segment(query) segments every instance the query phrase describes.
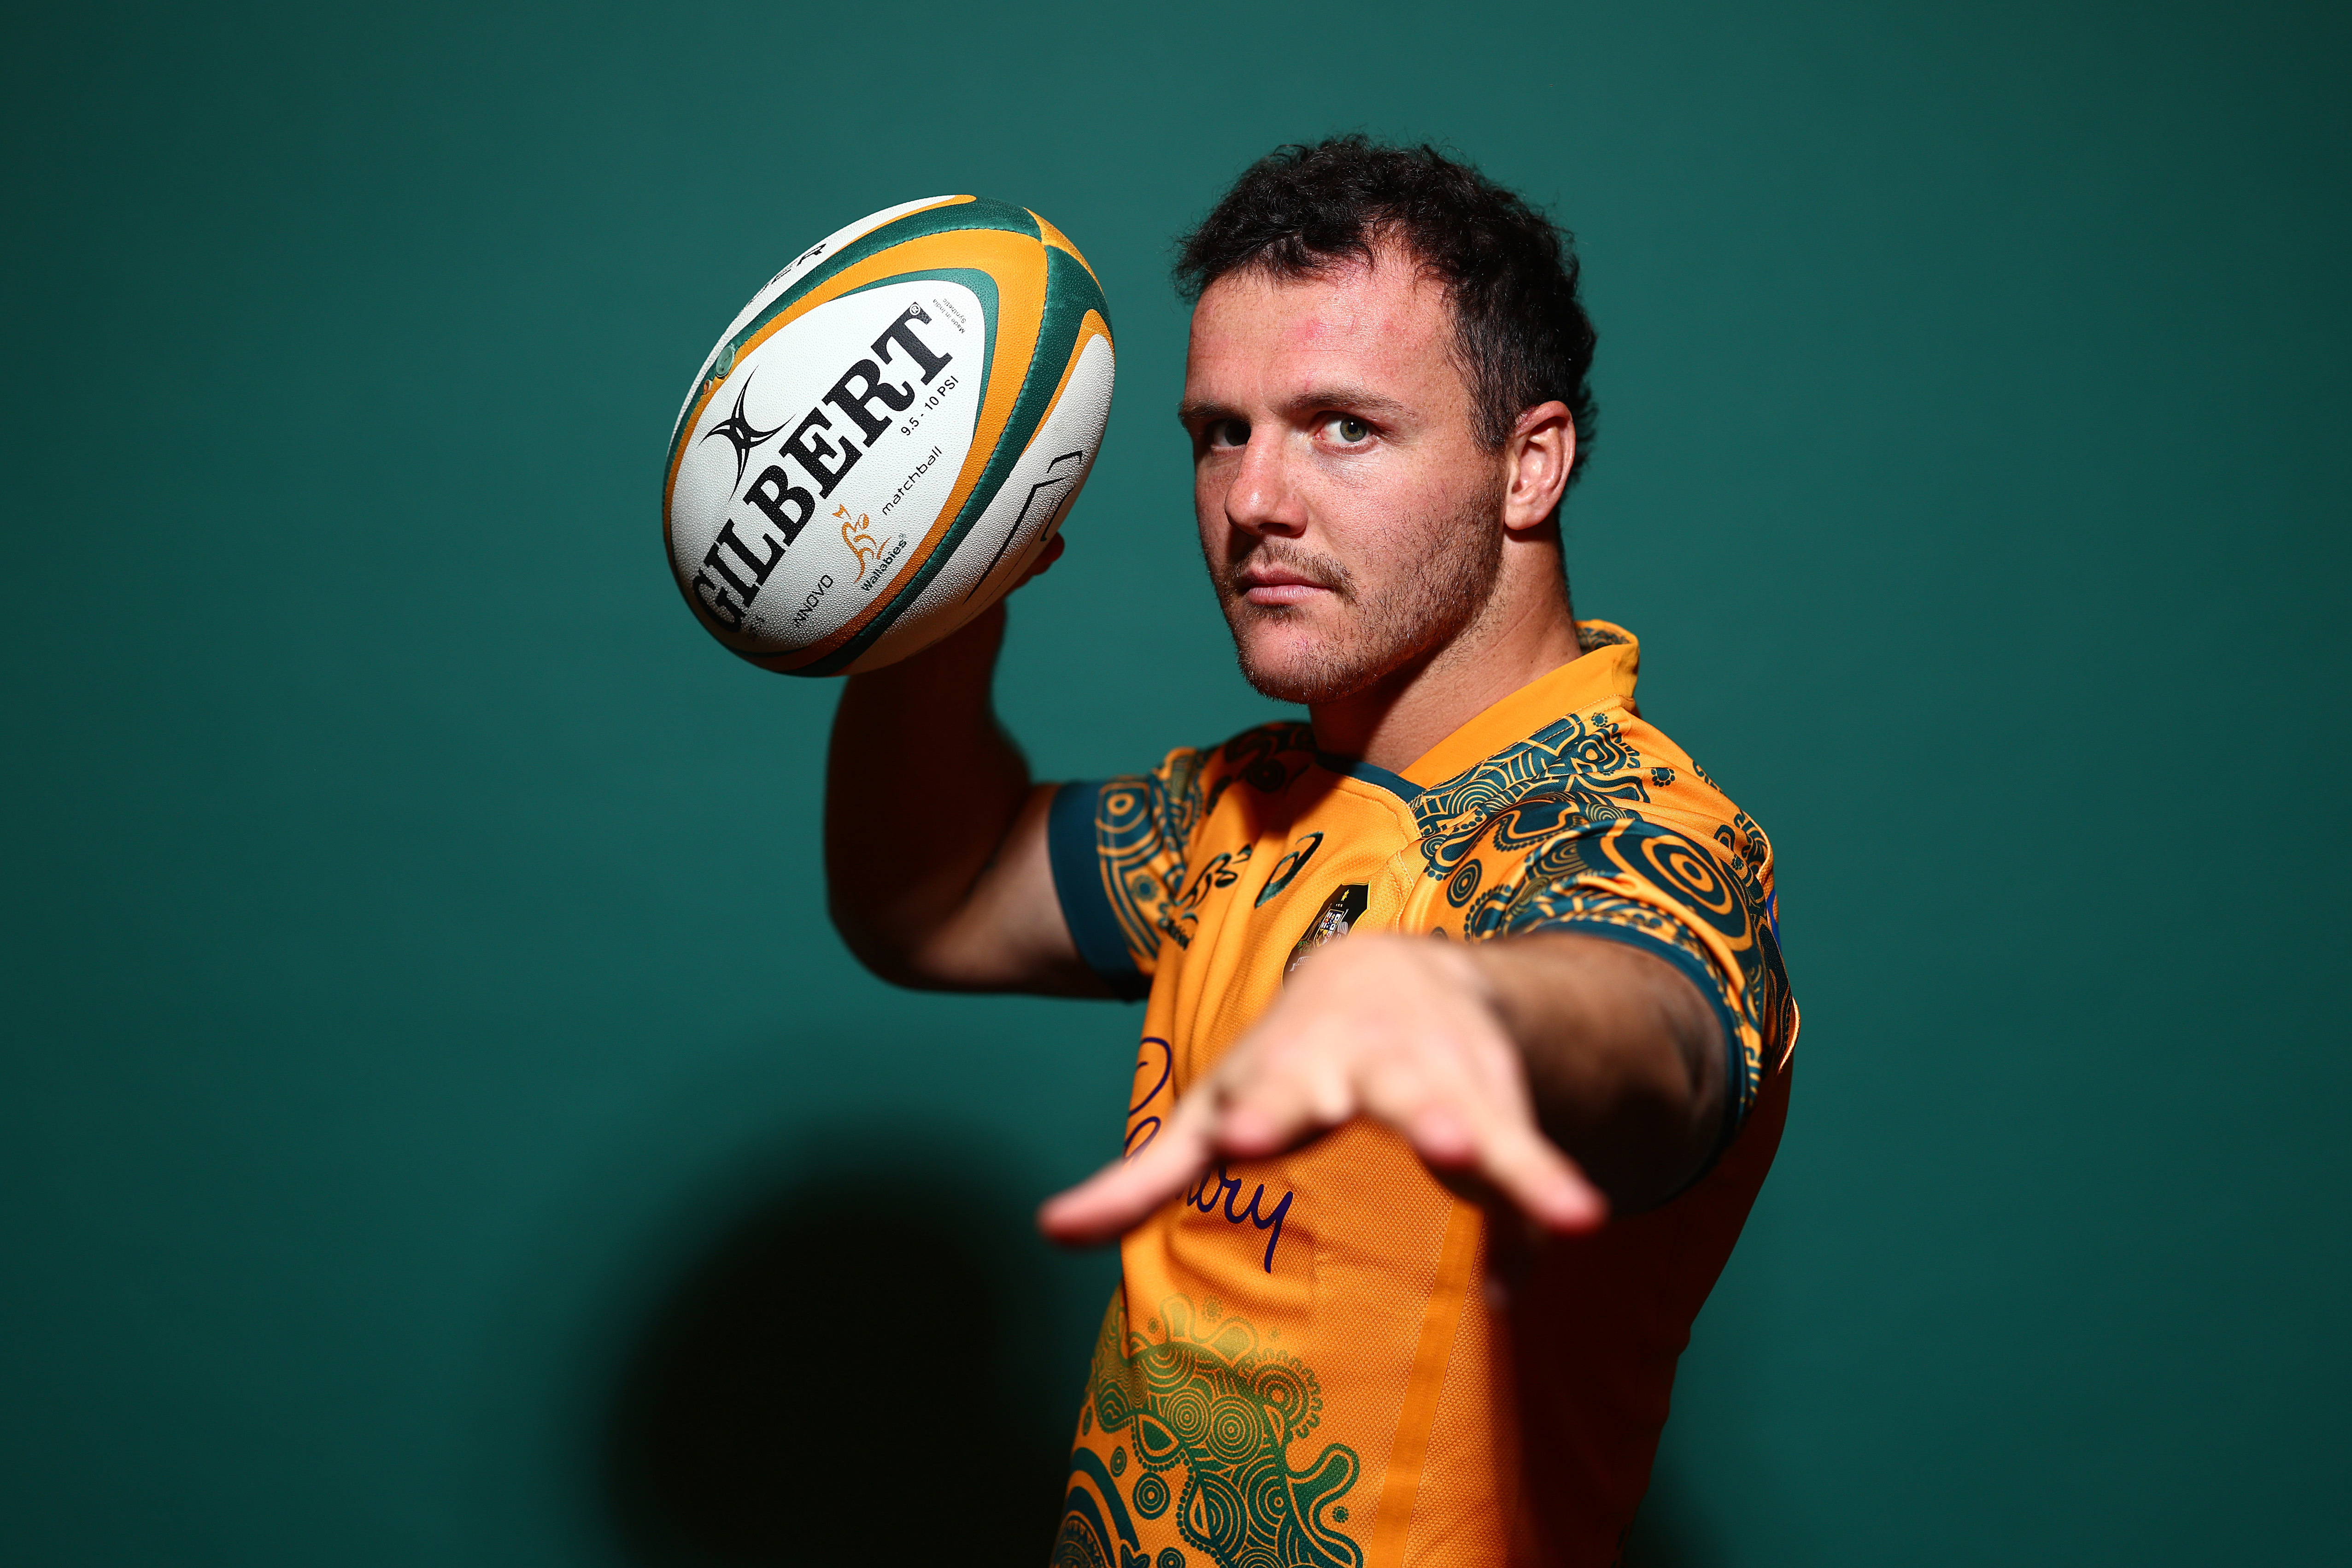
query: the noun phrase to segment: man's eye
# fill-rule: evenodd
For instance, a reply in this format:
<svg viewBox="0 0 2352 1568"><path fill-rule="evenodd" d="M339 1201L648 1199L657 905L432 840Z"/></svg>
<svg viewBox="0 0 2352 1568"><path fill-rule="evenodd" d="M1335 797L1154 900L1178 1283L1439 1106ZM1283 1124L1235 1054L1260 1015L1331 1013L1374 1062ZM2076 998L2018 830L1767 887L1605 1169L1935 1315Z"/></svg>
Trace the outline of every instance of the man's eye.
<svg viewBox="0 0 2352 1568"><path fill-rule="evenodd" d="M1359 418L1339 415L1330 419L1327 427L1341 444L1353 445L1368 439L1371 432L1368 423Z"/></svg>
<svg viewBox="0 0 2352 1568"><path fill-rule="evenodd" d="M1246 421L1234 418L1215 420L1209 426L1206 433L1211 447L1246 447L1251 428Z"/></svg>

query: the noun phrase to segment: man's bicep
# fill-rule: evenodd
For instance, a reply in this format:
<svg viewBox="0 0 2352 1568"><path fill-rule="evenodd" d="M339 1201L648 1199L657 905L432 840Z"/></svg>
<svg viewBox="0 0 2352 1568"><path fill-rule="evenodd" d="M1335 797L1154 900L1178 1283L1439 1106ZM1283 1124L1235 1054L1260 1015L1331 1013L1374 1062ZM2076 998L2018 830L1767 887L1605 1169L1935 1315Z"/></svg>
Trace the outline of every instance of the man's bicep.
<svg viewBox="0 0 2352 1568"><path fill-rule="evenodd" d="M1150 773L1036 786L940 943L929 970L949 987L1140 999L1148 994L1167 925L1166 901L1181 883L1189 833L1201 816L1202 752L1179 748Z"/></svg>
<svg viewBox="0 0 2352 1568"><path fill-rule="evenodd" d="M955 990L1011 991L1069 996L1108 996L1115 994L1083 960L1056 893L1048 843L1048 826L1054 799L1061 785L1034 785L957 913L933 937L922 957L922 971L938 987Z"/></svg>

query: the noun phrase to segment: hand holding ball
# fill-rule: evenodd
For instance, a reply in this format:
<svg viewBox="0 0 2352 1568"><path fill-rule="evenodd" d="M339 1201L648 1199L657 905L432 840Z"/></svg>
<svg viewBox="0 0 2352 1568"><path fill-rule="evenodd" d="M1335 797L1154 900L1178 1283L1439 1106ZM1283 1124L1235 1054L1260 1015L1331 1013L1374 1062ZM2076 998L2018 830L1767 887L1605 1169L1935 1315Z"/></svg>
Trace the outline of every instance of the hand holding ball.
<svg viewBox="0 0 2352 1568"><path fill-rule="evenodd" d="M761 668L812 677L874 668L907 657L963 626L1020 582L1046 549L1080 489L1101 441L1113 390L1114 353L1105 299L1089 266L1059 230L1024 208L970 196L946 196L887 209L834 234L804 252L756 295L706 360L671 435L663 522L673 571L692 611L722 645Z"/></svg>

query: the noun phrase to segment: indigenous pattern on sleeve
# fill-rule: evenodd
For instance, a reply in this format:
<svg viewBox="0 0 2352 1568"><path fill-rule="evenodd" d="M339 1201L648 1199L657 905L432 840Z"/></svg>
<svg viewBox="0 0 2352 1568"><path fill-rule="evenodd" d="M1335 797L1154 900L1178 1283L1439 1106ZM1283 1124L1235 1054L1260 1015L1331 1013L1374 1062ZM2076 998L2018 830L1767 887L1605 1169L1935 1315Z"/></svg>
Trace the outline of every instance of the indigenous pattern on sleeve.
<svg viewBox="0 0 2352 1568"><path fill-rule="evenodd" d="M1195 868L1192 846L1201 825L1237 783L1263 794L1278 794L1313 761L1312 731L1302 724L1274 723L1245 731L1219 746L1172 750L1153 772L1064 786L1055 801L1049 833L1057 889L1084 955L1118 985L1121 969L1147 982L1156 971L1164 944L1187 947L1197 926L1199 906L1209 892L1233 884L1250 858L1250 847L1208 856ZM1086 931L1116 931L1117 951L1107 942L1088 942Z"/></svg>
<svg viewBox="0 0 2352 1568"><path fill-rule="evenodd" d="M1570 714L1454 778L1422 792L1413 802L1427 877L1444 882L1444 903L1459 914L1458 935L1472 940L1553 929L1629 942L1676 963L1714 1003L1727 1045L1727 1131L1734 1131L1753 1106L1762 1076L1790 1032L1789 993L1777 943L1769 881L1770 847L1760 828L1720 795L1704 771L1627 710Z"/></svg>

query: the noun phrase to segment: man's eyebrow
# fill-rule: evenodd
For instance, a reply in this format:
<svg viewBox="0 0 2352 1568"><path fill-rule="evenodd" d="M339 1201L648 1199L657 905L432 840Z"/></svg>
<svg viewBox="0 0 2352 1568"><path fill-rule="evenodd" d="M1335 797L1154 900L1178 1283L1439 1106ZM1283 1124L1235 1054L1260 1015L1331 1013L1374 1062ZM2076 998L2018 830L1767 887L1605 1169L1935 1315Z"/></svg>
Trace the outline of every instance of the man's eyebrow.
<svg viewBox="0 0 2352 1568"><path fill-rule="evenodd" d="M1405 402L1362 387L1338 384L1313 388L1286 402L1285 407L1293 414L1311 414L1326 411L1360 413L1392 422L1410 411Z"/></svg>
<svg viewBox="0 0 2352 1568"><path fill-rule="evenodd" d="M1409 406L1400 400L1360 387L1335 385L1313 388L1285 402L1284 407L1292 414L1311 414L1326 411L1360 413L1391 422L1409 413ZM1223 405L1201 400L1181 401L1176 412L1179 422L1188 426L1224 417L1239 417L1235 411Z"/></svg>

